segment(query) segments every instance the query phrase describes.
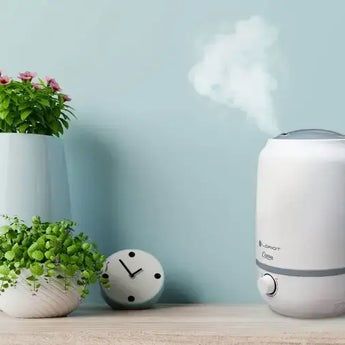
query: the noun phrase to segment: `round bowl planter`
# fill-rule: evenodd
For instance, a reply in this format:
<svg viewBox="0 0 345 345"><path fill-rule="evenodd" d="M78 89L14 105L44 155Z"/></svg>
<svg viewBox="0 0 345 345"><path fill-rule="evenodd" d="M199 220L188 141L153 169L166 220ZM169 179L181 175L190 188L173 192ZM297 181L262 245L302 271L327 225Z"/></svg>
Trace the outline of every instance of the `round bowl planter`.
<svg viewBox="0 0 345 345"><path fill-rule="evenodd" d="M58 317L65 316L70 313L78 307L81 301L77 284L72 279L68 279L71 284L66 291L64 281L65 280L56 278L49 278L48 283L44 277L38 277L36 284L40 284L38 291L34 292L33 287L29 286L25 278L32 274L27 270L24 270L18 277L17 283L15 286L7 288L0 296L0 300L1 310L12 317L23 318L39 318Z"/></svg>
<svg viewBox="0 0 345 345"><path fill-rule="evenodd" d="M0 214L6 214L12 216L16 215L26 222L30 222L32 216L36 215L40 216L42 220L53 222L65 218L71 218L69 188L63 143L61 139L53 136L33 134L7 133L0 133ZM0 225L4 221L0 218Z"/></svg>

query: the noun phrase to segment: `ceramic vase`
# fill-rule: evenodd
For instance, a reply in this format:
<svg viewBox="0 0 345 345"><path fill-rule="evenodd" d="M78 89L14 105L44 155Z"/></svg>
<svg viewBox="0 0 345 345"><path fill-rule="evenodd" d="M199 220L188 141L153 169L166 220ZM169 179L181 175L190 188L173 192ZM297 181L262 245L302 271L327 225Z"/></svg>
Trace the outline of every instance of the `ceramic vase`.
<svg viewBox="0 0 345 345"><path fill-rule="evenodd" d="M41 217L43 221L57 221L67 218L71 218L69 190L65 157L63 143L61 139L52 136L32 134L6 133L0 133L0 214L6 214L10 216L17 216L26 222L30 223L32 216L37 215ZM4 219L0 219L0 224L4 223Z"/></svg>

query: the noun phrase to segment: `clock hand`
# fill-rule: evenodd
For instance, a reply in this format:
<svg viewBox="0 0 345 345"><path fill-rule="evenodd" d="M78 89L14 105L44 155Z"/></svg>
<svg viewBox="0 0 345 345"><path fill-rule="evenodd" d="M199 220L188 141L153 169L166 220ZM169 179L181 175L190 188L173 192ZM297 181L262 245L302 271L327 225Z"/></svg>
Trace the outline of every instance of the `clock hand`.
<svg viewBox="0 0 345 345"><path fill-rule="evenodd" d="M133 275L128 268L120 258L119 261L121 264L123 266L130 276L131 277L133 277Z"/></svg>
<svg viewBox="0 0 345 345"><path fill-rule="evenodd" d="M139 269L133 273L132 274L132 278L138 273L144 270L141 268Z"/></svg>

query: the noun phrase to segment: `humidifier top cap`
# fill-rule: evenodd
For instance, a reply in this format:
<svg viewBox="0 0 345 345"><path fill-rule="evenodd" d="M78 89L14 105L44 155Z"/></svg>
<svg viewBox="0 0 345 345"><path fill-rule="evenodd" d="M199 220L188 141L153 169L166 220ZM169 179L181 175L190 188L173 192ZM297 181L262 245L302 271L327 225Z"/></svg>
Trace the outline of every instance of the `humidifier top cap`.
<svg viewBox="0 0 345 345"><path fill-rule="evenodd" d="M319 129L300 129L302 130L297 130L289 132L285 132L275 137L273 138L275 139L290 140L324 140L345 139L344 135L337 132L327 130Z"/></svg>

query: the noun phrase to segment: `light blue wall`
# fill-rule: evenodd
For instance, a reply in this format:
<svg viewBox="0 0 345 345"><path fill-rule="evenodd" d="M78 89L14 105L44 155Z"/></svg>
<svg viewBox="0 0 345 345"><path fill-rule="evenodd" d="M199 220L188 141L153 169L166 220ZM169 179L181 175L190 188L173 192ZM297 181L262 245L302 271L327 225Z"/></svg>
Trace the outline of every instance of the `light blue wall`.
<svg viewBox="0 0 345 345"><path fill-rule="evenodd" d="M256 14L261 15L280 30L279 47L284 62L275 98L281 125L284 130L306 127L322 127L345 132L344 104L345 56L344 42L345 22L343 18L345 3L341 0L326 1L298 0L282 1L232 0L126 0L0 0L1 39L0 44L0 67L6 67L10 75L27 69L54 76L71 96L79 118L65 137L66 151L68 160L74 217L80 224L80 228L96 240L106 255L122 248L135 247L152 252L163 262L167 276L167 288L162 300L177 302L246 302L259 301L255 283L254 240L255 185L257 156L267 137L248 124L239 111L225 109L199 97L187 81L187 72L196 60L196 42L205 35L215 33L223 23L231 25L236 21ZM91 298L99 299L95 290Z"/></svg>

